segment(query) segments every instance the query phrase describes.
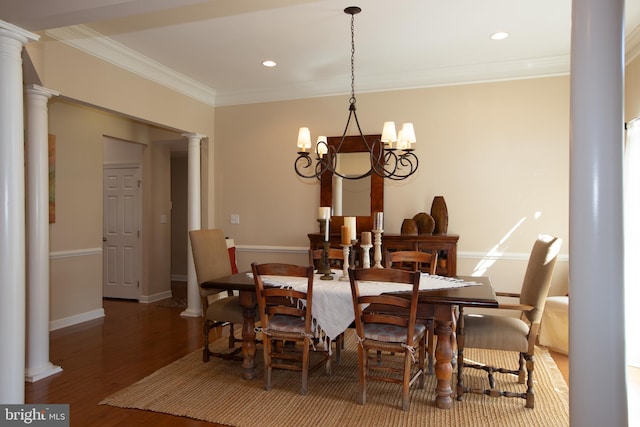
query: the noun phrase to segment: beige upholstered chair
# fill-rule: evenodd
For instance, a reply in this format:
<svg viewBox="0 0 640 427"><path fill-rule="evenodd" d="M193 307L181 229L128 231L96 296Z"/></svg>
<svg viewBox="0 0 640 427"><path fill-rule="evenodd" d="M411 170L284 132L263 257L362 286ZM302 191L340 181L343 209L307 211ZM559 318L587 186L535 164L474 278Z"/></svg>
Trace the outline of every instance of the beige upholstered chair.
<svg viewBox="0 0 640 427"><path fill-rule="evenodd" d="M428 272L429 274L434 275L436 271L438 252L434 250L433 252L415 251L395 251L391 252L387 251L384 258L385 262L385 268L402 268L414 271ZM428 329L427 344L427 371L429 375L433 375L434 363L434 354L436 338L434 330L435 323L433 306L418 304L417 320L425 323ZM455 310L451 313L455 322ZM455 341L455 333L451 338Z"/></svg>
<svg viewBox="0 0 640 427"><path fill-rule="evenodd" d="M306 395L308 388L308 372L324 364L329 375L331 370L329 351L322 343L314 345L313 325L311 313L312 309L314 271L312 266L301 266L275 263L259 264L253 262L252 269L256 290L256 295L262 328L265 390L271 390L272 368L300 371L302 375L302 383L300 393ZM265 287L262 277L270 275L307 278L306 292L280 287ZM311 365L310 348L314 348L314 353L322 355Z"/></svg>
<svg viewBox="0 0 640 427"><path fill-rule="evenodd" d="M236 340L234 334L234 324L243 324L242 308L237 297L230 292L199 287L202 304L204 322L203 327L204 338L203 361L207 362L210 356L232 359L243 360L237 353L242 349L238 348L228 353L214 353L209 350L209 332L216 327L229 325L229 348L234 349ZM230 275L232 272L229 254L223 232L218 229L209 229L207 230L193 230L189 232L197 279L199 285L206 281Z"/></svg>
<svg viewBox="0 0 640 427"><path fill-rule="evenodd" d="M534 350L546 299L555 265L562 241L554 236L541 235L534 243L529 260L520 294L501 293L497 292L497 296L519 297L519 304L499 304L498 309L521 310L520 318L503 315L463 315L461 311L458 327L458 375L457 398L461 401L464 393L469 392L497 397L518 397L526 399L526 408L534 408L533 380L534 360ZM463 353L465 348L477 348L517 352L519 356L518 369L501 368L477 364L464 359ZM485 370L489 377L489 389L471 389L463 385L463 370L468 367ZM497 372L517 375L519 384L525 384L525 364L526 366L526 391L522 393L510 392L498 390L493 374Z"/></svg>
<svg viewBox="0 0 640 427"><path fill-rule="evenodd" d="M397 269L375 268L372 269L350 269L349 272L354 308L356 331L358 336L359 372L359 404L366 404L367 380L373 380L398 383L402 384L402 409L409 410L409 387L417 381L420 388L424 388L424 368L426 325L416 322L416 315L420 277L419 273ZM405 297L387 294L367 296L367 292L362 290L367 286L367 282L392 282L412 285L410 297ZM390 310L364 310L368 306L388 307ZM402 362L398 362L396 354L404 355ZM382 352L389 357L379 357ZM370 355L370 350L375 353Z"/></svg>

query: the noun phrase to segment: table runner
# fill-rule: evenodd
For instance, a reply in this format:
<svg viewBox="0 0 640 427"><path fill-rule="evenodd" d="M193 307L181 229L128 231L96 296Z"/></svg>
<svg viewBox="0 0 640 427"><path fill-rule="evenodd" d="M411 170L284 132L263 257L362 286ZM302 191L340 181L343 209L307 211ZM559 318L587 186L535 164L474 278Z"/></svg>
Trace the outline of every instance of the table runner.
<svg viewBox="0 0 640 427"><path fill-rule="evenodd" d="M321 274L315 274L313 286L313 302L312 313L314 324L316 328L316 333L321 334L332 340L345 331L355 319L351 290L349 282L335 280L320 280ZM471 286L478 286L482 284L475 282L470 282L455 278L432 275L422 272L419 286L420 291L438 290ZM410 291L413 285L385 282L361 282L367 285L360 288L360 295L377 295L390 292ZM262 276L264 283L273 286L286 287L306 293L307 279L303 278L284 276L266 276ZM332 270L337 278L342 274L342 270ZM252 273L247 273L252 277Z"/></svg>

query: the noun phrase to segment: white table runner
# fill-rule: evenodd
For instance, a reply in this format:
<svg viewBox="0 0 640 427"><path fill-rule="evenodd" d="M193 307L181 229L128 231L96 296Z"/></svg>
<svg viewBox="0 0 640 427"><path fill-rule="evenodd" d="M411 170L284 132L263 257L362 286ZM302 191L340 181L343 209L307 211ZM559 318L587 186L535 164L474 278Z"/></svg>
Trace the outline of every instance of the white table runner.
<svg viewBox="0 0 640 427"><path fill-rule="evenodd" d="M319 331L332 340L347 329L355 318L350 283L336 279L342 275L342 270L334 270L335 280L320 280L321 274L314 274L312 317ZM469 282L454 278L432 275L421 273L420 290L438 290L482 285L476 282ZM388 292L411 291L411 285L385 282L364 282L367 286L360 286L360 295L378 295ZM306 292L307 278L302 278L283 276L263 276L263 282L268 285L290 288L300 291Z"/></svg>

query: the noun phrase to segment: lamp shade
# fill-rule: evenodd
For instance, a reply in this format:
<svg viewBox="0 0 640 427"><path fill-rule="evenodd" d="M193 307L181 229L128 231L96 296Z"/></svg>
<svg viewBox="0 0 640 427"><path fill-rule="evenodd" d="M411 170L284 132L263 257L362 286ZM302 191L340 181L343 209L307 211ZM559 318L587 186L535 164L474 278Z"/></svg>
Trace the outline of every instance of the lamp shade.
<svg viewBox="0 0 640 427"><path fill-rule="evenodd" d="M316 151L318 155L322 156L326 154L328 150L327 140L327 136L319 136L317 140L316 147Z"/></svg>
<svg viewBox="0 0 640 427"><path fill-rule="evenodd" d="M308 127L301 127L299 130L297 145L297 147L301 149L301 151L305 151L311 147L311 145L310 132Z"/></svg>
<svg viewBox="0 0 640 427"><path fill-rule="evenodd" d="M415 143L416 141L415 131L414 130L413 123L404 123L402 127L402 131L403 137L408 143ZM409 148L410 146L406 147Z"/></svg>
<svg viewBox="0 0 640 427"><path fill-rule="evenodd" d="M388 122L384 122L381 140L384 143L388 143L391 147L391 143L396 141L397 139L396 131L395 122L391 121L386 121Z"/></svg>

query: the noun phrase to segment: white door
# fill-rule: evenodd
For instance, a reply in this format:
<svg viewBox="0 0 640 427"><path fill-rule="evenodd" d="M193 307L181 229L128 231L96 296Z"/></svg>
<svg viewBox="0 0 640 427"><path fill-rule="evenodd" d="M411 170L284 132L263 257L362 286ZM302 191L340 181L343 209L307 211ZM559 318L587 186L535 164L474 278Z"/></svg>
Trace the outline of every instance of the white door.
<svg viewBox="0 0 640 427"><path fill-rule="evenodd" d="M139 248L140 244L139 217L139 168L105 166L103 172L104 194L103 207L104 211L103 228L103 296L108 298L139 299Z"/></svg>

